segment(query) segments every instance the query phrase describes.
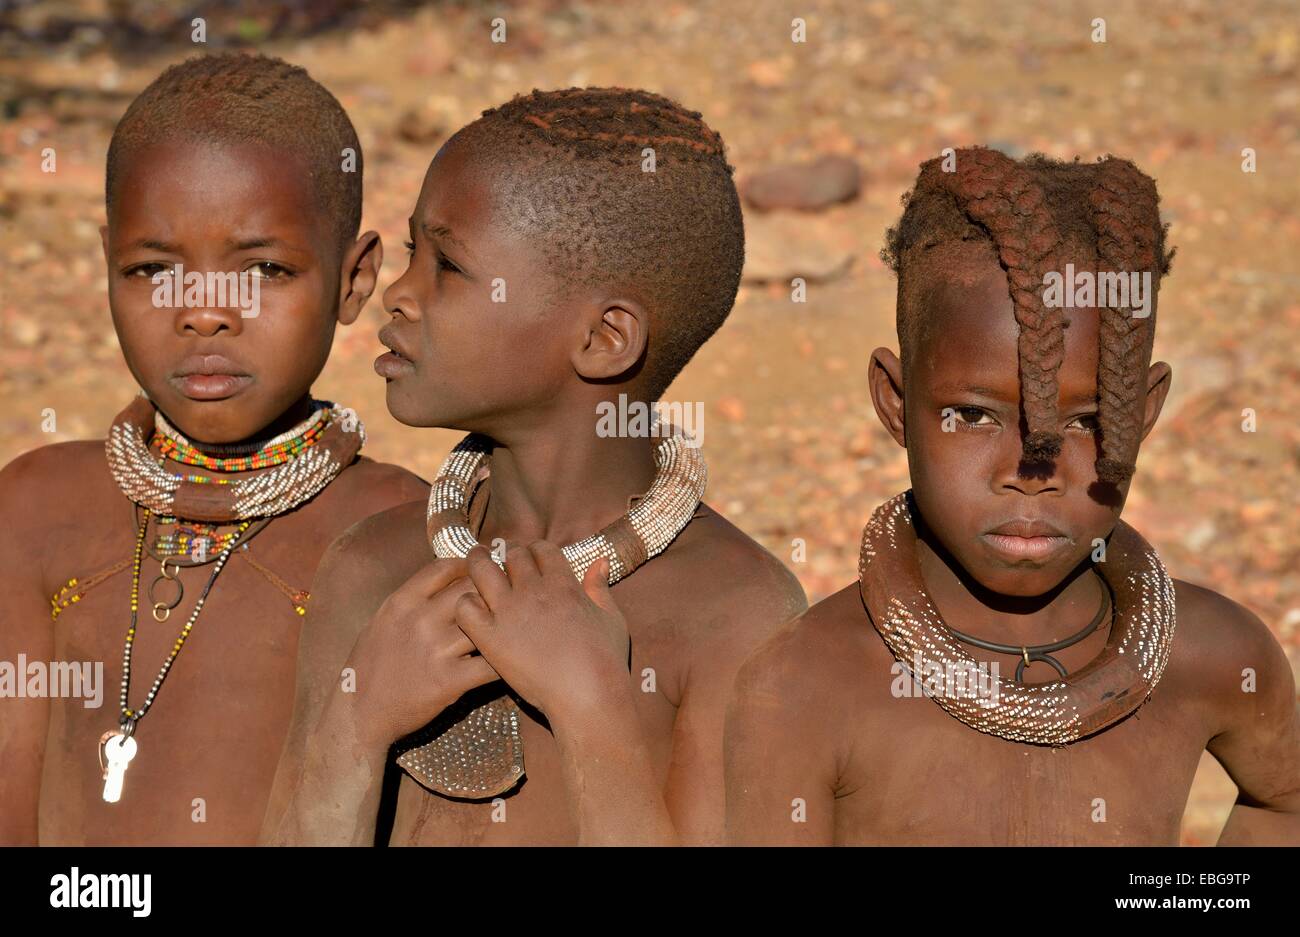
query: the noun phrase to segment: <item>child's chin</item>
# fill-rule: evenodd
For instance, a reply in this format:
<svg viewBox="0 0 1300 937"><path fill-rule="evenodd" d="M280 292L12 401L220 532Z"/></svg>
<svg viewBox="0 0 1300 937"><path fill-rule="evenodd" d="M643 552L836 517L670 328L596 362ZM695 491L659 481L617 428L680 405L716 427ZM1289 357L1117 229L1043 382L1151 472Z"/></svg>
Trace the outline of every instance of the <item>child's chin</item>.
<svg viewBox="0 0 1300 937"><path fill-rule="evenodd" d="M241 442L254 436L276 419L280 414L264 414L246 397L228 398L212 401L197 401L178 395L172 395L170 399L153 398L171 424L184 435L194 441L218 445Z"/></svg>
<svg viewBox="0 0 1300 937"><path fill-rule="evenodd" d="M1039 563L1034 561L1023 560L1016 563L1003 563L977 570L967 570L981 585L997 594L1022 598L1032 598L1046 594L1060 585L1074 565L1060 562Z"/></svg>
<svg viewBox="0 0 1300 937"><path fill-rule="evenodd" d="M415 400L407 389L398 386L397 382L389 381L386 387L386 402L390 415L399 422L407 426L429 428L445 426L438 419L438 414L425 401Z"/></svg>

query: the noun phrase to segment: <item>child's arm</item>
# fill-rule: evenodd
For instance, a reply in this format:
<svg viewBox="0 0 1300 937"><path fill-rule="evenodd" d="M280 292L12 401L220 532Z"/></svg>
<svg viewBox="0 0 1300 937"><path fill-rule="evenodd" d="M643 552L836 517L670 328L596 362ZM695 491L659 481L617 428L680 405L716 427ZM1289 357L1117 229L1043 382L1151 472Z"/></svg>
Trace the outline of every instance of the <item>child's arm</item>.
<svg viewBox="0 0 1300 937"><path fill-rule="evenodd" d="M721 844L725 828L722 735L729 692L738 668L758 639L803 605L802 591L784 571L731 595L727 613L693 636L683 695L675 719L666 781L661 787L636 707L636 691L627 674L628 635L626 625L603 579L608 572L602 560L593 565L579 585L557 546L539 543L509 551L505 574L479 548L470 553L469 569L479 595L466 598L457 610L457 621L513 688L546 714L560 749L566 790L578 823L580 844ZM753 624L770 618L768 628Z"/></svg>
<svg viewBox="0 0 1300 937"><path fill-rule="evenodd" d="M349 721L343 718L355 704L356 693L344 693L343 666L365 619L350 608L352 598L349 547L352 541L350 531L329 547L319 564L311 592L314 600L299 641L294 712L273 785L263 825L261 843L273 845L372 844L387 746L380 744L366 747ZM325 730L312 738L317 727Z"/></svg>
<svg viewBox="0 0 1300 937"><path fill-rule="evenodd" d="M1213 625L1223 638L1225 663L1231 668L1224 683L1228 686L1224 708L1229 725L1211 739L1207 748L1238 786L1238 797L1220 837L1219 845L1300 845L1300 712L1297 708L1294 679L1287 657L1269 630L1254 614L1223 598L1215 595L1208 610L1217 617Z"/></svg>
<svg viewBox="0 0 1300 937"><path fill-rule="evenodd" d="M467 691L497 678L483 658L466 656L474 648L451 621L450 608L468 587L463 560L428 562L385 598L393 571L374 550L356 547L351 532L332 545L318 569L313 592L317 606L300 642L296 706L263 825L261 842L279 845L373 845L384 771L392 742L420 728ZM374 518L357 527L381 528Z"/></svg>
<svg viewBox="0 0 1300 937"><path fill-rule="evenodd" d="M726 810L726 841L728 845L831 845L834 840L834 766L828 758L826 741L817 730L833 722L833 704L819 697L816 683L827 671L809 644L807 632L797 620L756 651L740 670L728 706L724 739Z"/></svg>
<svg viewBox="0 0 1300 937"><path fill-rule="evenodd" d="M43 591L41 555L34 520L41 519L35 495L49 471L46 450L36 450L13 461L0 472L0 516L6 529L0 539L0 666L12 667L13 684L0 699L0 845L37 844L39 797L44 754L51 707L48 695L37 698L15 696L20 682L25 683L26 676L19 667L19 657L48 666L55 654L49 599Z"/></svg>

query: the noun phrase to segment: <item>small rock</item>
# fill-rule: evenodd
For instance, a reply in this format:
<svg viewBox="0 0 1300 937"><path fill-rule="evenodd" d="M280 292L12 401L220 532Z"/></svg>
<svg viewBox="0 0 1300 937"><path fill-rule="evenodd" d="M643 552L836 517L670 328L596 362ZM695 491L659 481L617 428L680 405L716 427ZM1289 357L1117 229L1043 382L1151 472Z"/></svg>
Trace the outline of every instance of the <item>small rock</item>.
<svg viewBox="0 0 1300 937"><path fill-rule="evenodd" d="M395 134L405 142L416 144L428 144L447 136L447 126L441 113L428 107L414 107L406 110L399 119L395 127Z"/></svg>
<svg viewBox="0 0 1300 937"><path fill-rule="evenodd" d="M813 211L853 199L860 192L861 172L856 162L848 157L828 154L810 163L776 167L755 174L742 185L742 194L747 204L758 210L791 209L806 211Z"/></svg>
<svg viewBox="0 0 1300 937"><path fill-rule="evenodd" d="M828 241L791 216L772 216L750 215L745 218L746 256L742 277L743 281L752 284L772 284L784 291L791 289L791 281L797 276L810 283L830 281L842 276L851 268L854 257L852 251Z"/></svg>

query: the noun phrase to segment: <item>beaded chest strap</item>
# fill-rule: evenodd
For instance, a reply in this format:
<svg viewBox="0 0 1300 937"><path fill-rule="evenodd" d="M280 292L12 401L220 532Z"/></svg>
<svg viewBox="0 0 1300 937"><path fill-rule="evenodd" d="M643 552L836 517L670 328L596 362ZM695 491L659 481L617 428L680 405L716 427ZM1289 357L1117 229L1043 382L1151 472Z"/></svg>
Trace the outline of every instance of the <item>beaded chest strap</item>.
<svg viewBox="0 0 1300 937"><path fill-rule="evenodd" d="M932 698L950 714L974 729L1014 741L1048 745L1066 745L1115 723L1141 706L1159 681L1168 662L1175 625L1175 597L1172 582L1155 552L1133 528L1119 521L1110 537L1105 560L1095 566L1114 596L1115 622L1106 645L1098 657L1071 675L1045 684L1025 685L997 677L996 694L976 699L967 694L935 694ZM859 570L861 595L872 621L896 659L910 668L919 660L928 672L932 666L945 673L977 666L946 625L926 594L920 571L907 491L878 507L864 530Z"/></svg>
<svg viewBox="0 0 1300 937"><path fill-rule="evenodd" d="M400 754L396 762L423 786L438 793L461 798L488 798L513 788L524 776L523 747L518 731L519 709L508 692L479 704L482 694L470 693L408 742L410 746ZM582 579L588 567L600 557L608 559L610 586L665 549L691 520L702 498L707 482L707 467L698 447L674 427L655 450L656 476L648 492L629 512L596 534L562 548L577 578ZM427 517L427 533L434 552L439 558L464 557L478 542L471 528L468 502L486 470L491 441L472 433L453 449L431 487Z"/></svg>
<svg viewBox="0 0 1300 937"><path fill-rule="evenodd" d="M323 430L310 430L311 441L292 452L291 457L253 475L231 479L176 475L166 470L148 447L156 425L156 407L146 398L140 395L115 420L106 439L106 457L115 480L130 500L159 514L194 521L233 521L279 515L311 499L330 483L355 458L365 439L364 429L353 411L328 405L325 417L312 417L325 423ZM171 446L188 447L188 441L174 432L164 435Z"/></svg>

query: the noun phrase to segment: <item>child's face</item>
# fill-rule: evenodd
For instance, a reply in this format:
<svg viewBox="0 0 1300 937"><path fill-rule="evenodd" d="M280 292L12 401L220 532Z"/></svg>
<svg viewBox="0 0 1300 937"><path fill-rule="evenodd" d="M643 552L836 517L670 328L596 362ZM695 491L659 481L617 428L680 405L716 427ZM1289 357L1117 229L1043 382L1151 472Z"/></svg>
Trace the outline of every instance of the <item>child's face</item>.
<svg viewBox="0 0 1300 937"><path fill-rule="evenodd" d="M946 279L926 300L930 327L919 340L906 376L901 407L888 386L902 380L897 358L882 349L873 359L873 395L881 418L907 448L913 492L925 523L949 554L981 585L1003 595L1038 596L1051 590L1094 550L1094 540L1107 537L1120 513L1129 487L1100 484L1094 466L1098 453L1096 430L1098 311L1066 309L1065 356L1059 372L1059 426L1064 439L1061 455L1050 464L1023 464L1021 435L1025 430L1020 404L1016 326L1004 271L991 259ZM1151 367L1142 415L1145 433L1155 421L1169 383L1169 368L1162 363ZM944 420L944 408L952 408L952 419Z"/></svg>
<svg viewBox="0 0 1300 937"><path fill-rule="evenodd" d="M325 363L331 345L340 299L340 249L336 233L313 196L310 175L297 155L250 146L170 142L148 147L124 166L111 219L103 232L112 316L129 369L152 400L184 434L212 443L237 441L256 434L304 397ZM204 305L158 308L152 276L179 267L184 274L233 273L258 277L256 317L244 317L234 298L222 309Z"/></svg>
<svg viewBox="0 0 1300 937"><path fill-rule="evenodd" d="M553 403L571 369L569 353L581 327L564 314L564 303L556 300L557 284L538 250L507 225L493 204L491 174L478 165L471 147L454 140L441 150L428 170L409 227L414 250L405 273L384 292L384 306L394 319L380 331L380 341L401 355L385 354L375 362L376 371L387 379L387 402L392 415L407 425L448 427L493 435L512 423L533 422Z"/></svg>

